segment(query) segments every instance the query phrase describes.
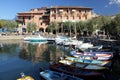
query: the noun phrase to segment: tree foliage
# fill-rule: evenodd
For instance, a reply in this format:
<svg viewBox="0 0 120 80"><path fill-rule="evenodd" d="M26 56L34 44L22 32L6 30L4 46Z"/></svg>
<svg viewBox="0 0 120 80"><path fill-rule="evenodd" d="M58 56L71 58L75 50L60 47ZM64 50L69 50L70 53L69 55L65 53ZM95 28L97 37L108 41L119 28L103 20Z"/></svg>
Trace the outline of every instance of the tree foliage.
<svg viewBox="0 0 120 80"><path fill-rule="evenodd" d="M16 21L12 20L0 20L0 28L7 28L8 31L13 31L18 27L18 23Z"/></svg>
<svg viewBox="0 0 120 80"><path fill-rule="evenodd" d="M51 22L48 27L47 29L51 32L55 31L53 30L57 31L58 29L58 27L56 22Z"/></svg>
<svg viewBox="0 0 120 80"><path fill-rule="evenodd" d="M115 28L116 33L120 33L120 14L117 14L115 18L114 17L113 22L115 26L114 30ZM112 26L113 26L113 25L112 24Z"/></svg>
<svg viewBox="0 0 120 80"><path fill-rule="evenodd" d="M32 32L36 31L36 23L32 22L29 22L27 25L27 30L28 32Z"/></svg>

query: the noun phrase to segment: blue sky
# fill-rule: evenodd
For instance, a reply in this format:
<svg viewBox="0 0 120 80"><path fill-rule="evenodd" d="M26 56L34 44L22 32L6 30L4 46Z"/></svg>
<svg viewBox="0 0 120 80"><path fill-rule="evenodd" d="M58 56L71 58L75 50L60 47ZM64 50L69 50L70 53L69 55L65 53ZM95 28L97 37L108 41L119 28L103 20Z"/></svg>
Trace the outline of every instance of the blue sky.
<svg viewBox="0 0 120 80"><path fill-rule="evenodd" d="M18 12L24 12L28 11L33 8L38 8L46 6L46 7L55 6L80 6L89 7L93 8L93 11L99 14L104 15L112 15L120 13L120 0L1 0L0 5L0 19L14 19Z"/></svg>

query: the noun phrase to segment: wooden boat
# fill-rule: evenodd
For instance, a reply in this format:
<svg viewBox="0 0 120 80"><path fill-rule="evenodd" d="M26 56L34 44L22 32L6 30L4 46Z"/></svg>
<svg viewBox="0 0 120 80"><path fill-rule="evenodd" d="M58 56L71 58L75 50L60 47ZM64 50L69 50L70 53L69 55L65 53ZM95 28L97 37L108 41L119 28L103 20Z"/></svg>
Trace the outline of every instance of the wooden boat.
<svg viewBox="0 0 120 80"><path fill-rule="evenodd" d="M59 60L59 63L62 63L68 65L72 65L74 62L70 60L66 60L62 59L64 60Z"/></svg>
<svg viewBox="0 0 120 80"><path fill-rule="evenodd" d="M90 60L92 59L101 60L111 60L113 57L113 52L83 52L71 51L70 54L72 56L81 58L85 57L83 58L88 59Z"/></svg>
<svg viewBox="0 0 120 80"><path fill-rule="evenodd" d="M99 60L110 60L114 57L110 54L100 54L98 53L94 54L90 54L86 53L88 54L84 53L83 55L79 54L81 55L77 54L75 54L72 56L79 58L83 58L81 59L85 58L83 59L94 60L92 59Z"/></svg>
<svg viewBox="0 0 120 80"><path fill-rule="evenodd" d="M92 70L97 71L109 70L107 69L109 68L96 65L88 64L75 63L74 63L73 66L76 67L84 69Z"/></svg>
<svg viewBox="0 0 120 80"><path fill-rule="evenodd" d="M111 52L112 51L112 47L106 47L102 45L97 45L99 46L94 46L83 51L86 52Z"/></svg>
<svg viewBox="0 0 120 80"><path fill-rule="evenodd" d="M90 79L88 80L92 79L92 80L96 78L100 78L98 77L103 78L103 74L99 72L96 71L86 70L74 67L68 65L58 64L60 63L56 64L50 65L50 69L54 71L65 73L71 75L72 75L85 79Z"/></svg>
<svg viewBox="0 0 120 80"><path fill-rule="evenodd" d="M46 80L59 80L57 79L62 80L82 80L84 79L73 76L62 73L50 70L45 70L40 72L40 76Z"/></svg>
<svg viewBox="0 0 120 80"><path fill-rule="evenodd" d="M23 73L21 73L21 78L16 79L19 80L35 80L33 77L29 76L27 76Z"/></svg>
<svg viewBox="0 0 120 80"><path fill-rule="evenodd" d="M69 65L75 67L83 69L91 70L98 71L108 70L108 67L98 66L100 65L95 65L88 63L90 64L86 63L79 63L68 60L60 60L59 63L61 63L65 65ZM70 65L70 63L71 63L71 64Z"/></svg>
<svg viewBox="0 0 120 80"><path fill-rule="evenodd" d="M81 58L71 57L67 57L64 59L69 60L76 62L82 63L93 64L101 66L109 66L107 67L111 66L111 61L103 61L97 60L93 60L83 59L85 58L81 59L83 58L79 59Z"/></svg>

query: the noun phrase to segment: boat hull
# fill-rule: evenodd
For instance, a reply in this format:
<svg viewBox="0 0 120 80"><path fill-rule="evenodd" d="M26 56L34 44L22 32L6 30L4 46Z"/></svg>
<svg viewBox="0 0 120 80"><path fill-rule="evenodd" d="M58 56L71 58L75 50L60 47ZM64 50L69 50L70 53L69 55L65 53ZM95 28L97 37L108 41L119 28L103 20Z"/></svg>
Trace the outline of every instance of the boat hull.
<svg viewBox="0 0 120 80"><path fill-rule="evenodd" d="M50 69L55 71L65 73L71 75L72 75L85 79L92 79L99 78L97 77L103 78L103 74L99 72L87 70L79 69L81 68L76 68L71 66L60 64L52 64L54 65L50 65Z"/></svg>
<svg viewBox="0 0 120 80"><path fill-rule="evenodd" d="M62 80L82 80L84 79L73 76L62 73L50 70L44 70L46 71L41 71L40 74L40 76L46 80L59 80L57 79Z"/></svg>

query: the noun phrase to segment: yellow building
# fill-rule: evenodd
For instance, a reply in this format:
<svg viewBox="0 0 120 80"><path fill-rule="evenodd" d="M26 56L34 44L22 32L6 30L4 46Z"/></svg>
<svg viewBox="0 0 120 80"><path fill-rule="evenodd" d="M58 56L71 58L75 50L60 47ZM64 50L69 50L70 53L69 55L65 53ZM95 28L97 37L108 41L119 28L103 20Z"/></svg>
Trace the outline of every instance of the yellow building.
<svg viewBox="0 0 120 80"><path fill-rule="evenodd" d="M34 22L36 25L37 31L41 31L45 32L47 27L48 27L49 23L56 21L58 23L69 21L73 22L80 21L84 21L88 20L92 18L92 8L85 7L75 6L51 6L50 8L44 7L40 8L32 9L28 12L26 12L18 13L18 17L17 22L19 22L19 31L22 32L23 32L23 30L27 28L27 24L30 22Z"/></svg>

